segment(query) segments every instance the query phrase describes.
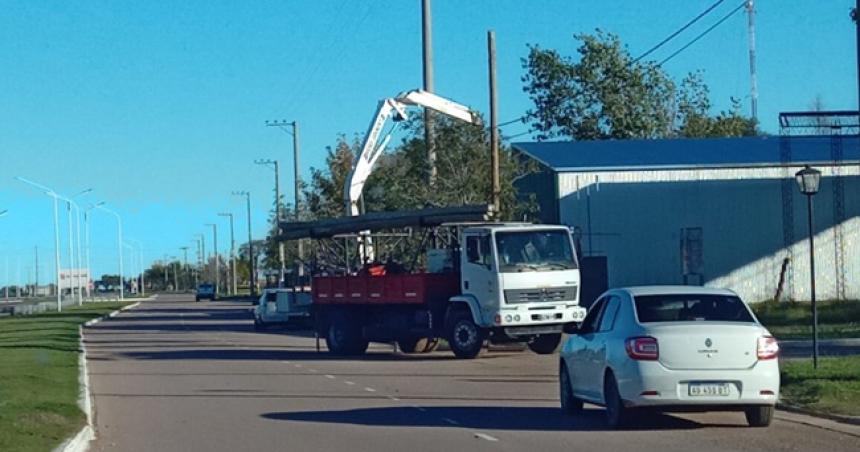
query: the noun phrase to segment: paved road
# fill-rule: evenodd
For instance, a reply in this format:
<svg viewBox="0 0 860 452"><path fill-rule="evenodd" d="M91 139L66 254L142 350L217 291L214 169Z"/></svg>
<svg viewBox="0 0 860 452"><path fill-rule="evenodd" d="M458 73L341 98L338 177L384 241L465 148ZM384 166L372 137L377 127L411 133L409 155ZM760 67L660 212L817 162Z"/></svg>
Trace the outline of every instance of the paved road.
<svg viewBox="0 0 860 452"><path fill-rule="evenodd" d="M252 332L247 304L209 303L161 297L86 330L85 337L96 409L97 438L92 451L222 451L245 450L349 451L530 450L667 450L671 451L742 450L860 450L860 428L842 433L804 424L804 418L783 412L769 429L748 429L740 413L656 416L640 427L623 431L605 430L601 409L594 408L577 417L563 417L557 407L556 356L538 356L528 352L494 352L472 361L453 360L447 351L421 356L394 355L386 345L375 346L364 359L337 359L315 353L313 337L277 332L263 334Z"/></svg>

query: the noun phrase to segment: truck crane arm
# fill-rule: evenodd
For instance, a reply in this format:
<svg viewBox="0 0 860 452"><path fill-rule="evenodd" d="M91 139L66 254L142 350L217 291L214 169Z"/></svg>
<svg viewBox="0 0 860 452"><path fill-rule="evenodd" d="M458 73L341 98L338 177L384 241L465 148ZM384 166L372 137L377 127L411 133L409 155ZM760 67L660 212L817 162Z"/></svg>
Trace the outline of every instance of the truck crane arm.
<svg viewBox="0 0 860 452"><path fill-rule="evenodd" d="M376 113L365 136L360 153L354 161L344 189L344 199L348 216L355 216L359 214L358 202L366 182L372 172L377 161L383 153L393 134L398 124L408 119L407 112L407 107L425 107L472 124L480 124L480 116L467 107L429 92L421 90L412 90L384 100L379 102ZM395 126L383 135L383 130L389 119L395 121Z"/></svg>

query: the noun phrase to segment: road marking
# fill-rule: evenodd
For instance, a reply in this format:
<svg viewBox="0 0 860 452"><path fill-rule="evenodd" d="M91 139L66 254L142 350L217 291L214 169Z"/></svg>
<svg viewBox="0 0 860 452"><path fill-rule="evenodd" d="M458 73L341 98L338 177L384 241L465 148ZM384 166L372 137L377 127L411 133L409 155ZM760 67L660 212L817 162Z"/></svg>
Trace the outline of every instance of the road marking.
<svg viewBox="0 0 860 452"><path fill-rule="evenodd" d="M453 425L458 425L460 424L456 421L452 419L445 417L443 417L442 420L447 423Z"/></svg>
<svg viewBox="0 0 860 452"><path fill-rule="evenodd" d="M412 405L411 407L418 410L418 411L422 412L426 412L427 410L424 408L416 405Z"/></svg>
<svg viewBox="0 0 860 452"><path fill-rule="evenodd" d="M478 438L493 442L495 442L500 441L496 438L487 434L479 432L475 432L474 434L476 438Z"/></svg>
<svg viewBox="0 0 860 452"><path fill-rule="evenodd" d="M335 379L336 377L332 375L326 374L325 377L329 379Z"/></svg>
<svg viewBox="0 0 860 452"><path fill-rule="evenodd" d="M376 392L376 390L372 388L368 387L365 387L364 390L368 392Z"/></svg>
<svg viewBox="0 0 860 452"><path fill-rule="evenodd" d="M354 385L355 383L351 381L345 381L345 384L350 385Z"/></svg>
<svg viewBox="0 0 860 452"><path fill-rule="evenodd" d="M299 368L304 367L300 364L297 363L293 365L296 367Z"/></svg>
<svg viewBox="0 0 860 452"><path fill-rule="evenodd" d="M318 373L318 370L314 369L308 369L310 372L314 373Z"/></svg>
<svg viewBox="0 0 860 452"><path fill-rule="evenodd" d="M284 363L288 364L291 362L289 361L285 361L287 360L281 362Z"/></svg>
<svg viewBox="0 0 860 452"><path fill-rule="evenodd" d="M389 399L393 401L399 401L400 399L396 397L392 396L388 396Z"/></svg>

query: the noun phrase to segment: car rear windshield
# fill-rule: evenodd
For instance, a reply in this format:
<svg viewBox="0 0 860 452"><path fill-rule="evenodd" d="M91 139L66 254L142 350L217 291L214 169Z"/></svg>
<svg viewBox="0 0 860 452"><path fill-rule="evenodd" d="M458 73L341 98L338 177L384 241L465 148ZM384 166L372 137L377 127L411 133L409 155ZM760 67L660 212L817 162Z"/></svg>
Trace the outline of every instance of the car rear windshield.
<svg viewBox="0 0 860 452"><path fill-rule="evenodd" d="M744 302L735 296L685 294L674 295L644 295L635 297L635 304L637 316L640 323L665 322L702 321L725 322L739 322L754 323L754 319Z"/></svg>

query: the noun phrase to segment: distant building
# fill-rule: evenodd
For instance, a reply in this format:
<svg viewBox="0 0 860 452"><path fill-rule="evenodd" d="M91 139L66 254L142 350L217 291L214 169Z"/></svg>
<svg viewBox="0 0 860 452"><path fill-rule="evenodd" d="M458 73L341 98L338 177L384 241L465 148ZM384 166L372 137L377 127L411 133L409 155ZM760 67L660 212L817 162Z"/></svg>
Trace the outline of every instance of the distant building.
<svg viewBox="0 0 860 452"><path fill-rule="evenodd" d="M540 171L516 182L522 196L533 196L539 206L541 221L565 224L576 228L581 256L605 256L608 286L651 284L700 284L734 289L750 302L774 298L782 278L782 299L809 299L809 265L806 198L799 191L793 175L807 163L823 172L819 193L814 197L816 254L817 295L819 299L860 298L860 148L857 135L789 137L518 143L513 148L539 164Z"/></svg>

